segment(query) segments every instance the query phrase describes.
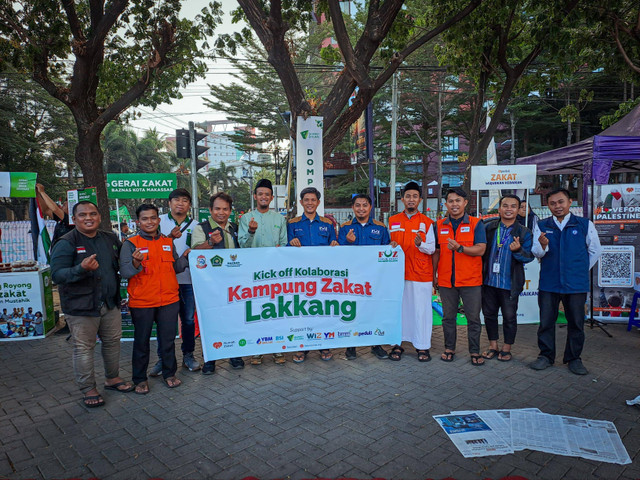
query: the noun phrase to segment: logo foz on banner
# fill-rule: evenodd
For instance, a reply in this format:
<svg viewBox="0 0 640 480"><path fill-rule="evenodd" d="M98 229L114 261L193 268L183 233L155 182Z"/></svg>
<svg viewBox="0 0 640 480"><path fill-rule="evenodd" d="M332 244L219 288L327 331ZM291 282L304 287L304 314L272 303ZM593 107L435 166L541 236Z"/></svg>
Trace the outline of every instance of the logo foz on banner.
<svg viewBox="0 0 640 480"><path fill-rule="evenodd" d="M219 250L207 263L218 268L197 268L201 260L195 251L190 254L189 258L205 359L210 360L239 356L301 350L369 345L383 343L398 343L401 339L401 305L404 282L404 256L401 249L388 246L338 246L336 247L272 248ZM231 259L240 253L242 257L241 266Z"/></svg>

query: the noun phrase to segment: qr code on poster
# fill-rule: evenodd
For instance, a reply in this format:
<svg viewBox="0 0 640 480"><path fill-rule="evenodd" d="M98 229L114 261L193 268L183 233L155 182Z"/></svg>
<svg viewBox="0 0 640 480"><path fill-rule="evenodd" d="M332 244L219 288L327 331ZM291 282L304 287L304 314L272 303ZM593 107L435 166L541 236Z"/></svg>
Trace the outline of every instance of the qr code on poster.
<svg viewBox="0 0 640 480"><path fill-rule="evenodd" d="M633 287L634 267L635 247L631 245L627 246L612 246L603 246L603 253L599 260L598 279L598 283L600 287Z"/></svg>

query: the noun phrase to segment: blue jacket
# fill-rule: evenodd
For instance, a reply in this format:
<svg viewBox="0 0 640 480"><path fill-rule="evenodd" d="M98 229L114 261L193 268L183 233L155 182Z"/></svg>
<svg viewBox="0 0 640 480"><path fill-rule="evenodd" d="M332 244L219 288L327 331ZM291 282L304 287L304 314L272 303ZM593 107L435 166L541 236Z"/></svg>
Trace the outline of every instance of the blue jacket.
<svg viewBox="0 0 640 480"><path fill-rule="evenodd" d="M341 225L338 237L338 243L341 245L388 245L390 242L390 235L384 223L370 219L363 227L356 218L346 222ZM354 232L356 239L354 243L348 242L346 238L350 230Z"/></svg>
<svg viewBox="0 0 640 480"><path fill-rule="evenodd" d="M551 216L537 222L541 233L545 233L549 243L547 251L541 259L539 290L548 292L568 294L573 293L584 293L589 291L589 254L586 242L589 226L589 219L571 215L570 220L561 232Z"/></svg>
<svg viewBox="0 0 640 480"><path fill-rule="evenodd" d="M290 220L287 226L288 241L288 245L291 245L291 241L295 238L298 238L302 246L327 246L336 240L335 228L330 220L317 214L313 221L310 221L307 216L303 214Z"/></svg>

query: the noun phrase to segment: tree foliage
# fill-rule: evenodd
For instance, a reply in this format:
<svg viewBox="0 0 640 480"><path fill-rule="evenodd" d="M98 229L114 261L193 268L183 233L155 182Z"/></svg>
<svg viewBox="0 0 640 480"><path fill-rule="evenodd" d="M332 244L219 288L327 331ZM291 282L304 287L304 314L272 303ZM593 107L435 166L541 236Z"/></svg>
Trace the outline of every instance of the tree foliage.
<svg viewBox="0 0 640 480"><path fill-rule="evenodd" d="M445 19L435 25L416 25L403 9L405 0L370 1L367 5L366 14L361 27L355 26L345 18L338 1L319 2L315 11L310 0L239 0L241 9L235 12L236 20L244 16L267 52L267 59L276 71L284 89L294 125L297 116L320 115L324 117L325 131L323 141L324 154L327 158L354 122L364 110L375 94L387 81L405 59L423 45L471 13L483 0L453 0L447 2L449 10ZM297 72L288 40L293 33L305 32L310 20L318 21L323 13L329 18L340 54L342 64L334 76L329 93L316 96L305 90ZM219 49L229 48L233 52L238 45L246 42L251 33L250 29L244 29L234 35L221 36L217 44ZM370 69L372 58L381 51L392 53L382 69L374 71ZM357 93L349 106L349 100L357 87ZM393 35L404 30L405 35ZM424 9L421 18L425 18Z"/></svg>
<svg viewBox="0 0 640 480"><path fill-rule="evenodd" d="M1 0L0 8L0 63L10 63L31 75L49 94L68 107L75 119L78 141L74 159L82 169L85 185L96 185L104 227L108 228L108 212L100 136L107 124L121 115L131 105L154 106L180 96L179 89L205 73L204 52L208 47L206 40L220 21L220 3L212 2L193 21L179 17L181 4L180 0L97 0L76 2L69 0L25 0L21 2Z"/></svg>

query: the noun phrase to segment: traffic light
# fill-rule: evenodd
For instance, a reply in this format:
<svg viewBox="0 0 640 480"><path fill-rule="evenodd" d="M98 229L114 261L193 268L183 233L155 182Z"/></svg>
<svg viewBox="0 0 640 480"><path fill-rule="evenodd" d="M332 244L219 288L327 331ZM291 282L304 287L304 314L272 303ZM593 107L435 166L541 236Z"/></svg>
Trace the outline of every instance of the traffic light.
<svg viewBox="0 0 640 480"><path fill-rule="evenodd" d="M178 158L190 158L190 154L189 131L186 129L180 129L176 131L176 154Z"/></svg>
<svg viewBox="0 0 640 480"><path fill-rule="evenodd" d="M191 156L190 140L189 135L189 130L185 129L178 129L176 132L176 154L178 158L190 158ZM194 131L196 147L196 157L200 156L210 148L210 147L198 145L199 141L207 137L207 134Z"/></svg>

